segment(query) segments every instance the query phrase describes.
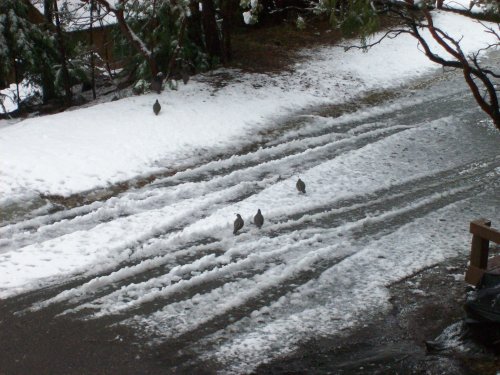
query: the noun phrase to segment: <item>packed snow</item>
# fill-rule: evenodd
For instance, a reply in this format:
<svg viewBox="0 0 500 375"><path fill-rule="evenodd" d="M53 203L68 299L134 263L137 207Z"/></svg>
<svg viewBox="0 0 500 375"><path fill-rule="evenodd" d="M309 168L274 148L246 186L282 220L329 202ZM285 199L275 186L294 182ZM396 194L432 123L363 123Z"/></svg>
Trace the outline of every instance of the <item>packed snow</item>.
<svg viewBox="0 0 500 375"><path fill-rule="evenodd" d="M293 73L269 75L223 70L196 77L179 90L128 98L53 115L0 125L0 205L10 215L0 228L0 299L50 286L30 308L36 310L58 305L63 315L107 320L133 327L143 342L187 349L199 360L218 364L219 373L249 373L259 365L289 353L312 337L340 334L389 308L389 285L451 257L468 256L468 222L480 216L499 224L500 164L499 133L475 105L458 73L442 71L426 59L411 38L389 39L365 53L331 47L305 51ZM492 38L480 25L456 14L437 13L435 22L455 35L463 35L463 48L470 51L483 47ZM156 174L153 183L119 193L111 198L68 208L39 196L85 196L98 189L106 190L120 182ZM236 212L246 221L240 235L231 234ZM251 223L259 207L266 220L261 230ZM305 181L307 194L299 194L294 186L298 177ZM163 107L156 117L151 108L157 97ZM364 101L368 93L377 98L375 104ZM224 85L210 84L220 78ZM71 286L61 285L71 279Z"/></svg>

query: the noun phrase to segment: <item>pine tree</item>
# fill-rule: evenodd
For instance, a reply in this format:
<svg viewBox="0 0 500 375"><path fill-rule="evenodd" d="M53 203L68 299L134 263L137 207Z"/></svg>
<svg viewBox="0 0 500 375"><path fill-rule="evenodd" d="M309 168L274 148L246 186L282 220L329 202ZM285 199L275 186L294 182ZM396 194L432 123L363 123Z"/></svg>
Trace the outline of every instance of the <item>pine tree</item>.
<svg viewBox="0 0 500 375"><path fill-rule="evenodd" d="M28 12L27 6L24 2L17 0L2 0L0 3L0 77L4 77L5 81L9 77L14 79L18 85L23 79L30 83L42 86L44 77L51 72L51 67L57 55L54 45L54 40L50 33L39 26L31 23L27 20ZM4 85L8 82L3 82Z"/></svg>
<svg viewBox="0 0 500 375"><path fill-rule="evenodd" d="M223 49L219 35L220 33L214 0L204 0L204 6L200 9L199 2L186 1L148 0L138 1L118 0L113 4L108 0L95 0L101 5L116 16L120 28L121 40L118 44L118 55L129 57L129 71L134 73L136 79L149 81L160 72L168 79L205 69L213 63L227 60L222 55L223 50L226 56L230 57L230 45L228 37Z"/></svg>

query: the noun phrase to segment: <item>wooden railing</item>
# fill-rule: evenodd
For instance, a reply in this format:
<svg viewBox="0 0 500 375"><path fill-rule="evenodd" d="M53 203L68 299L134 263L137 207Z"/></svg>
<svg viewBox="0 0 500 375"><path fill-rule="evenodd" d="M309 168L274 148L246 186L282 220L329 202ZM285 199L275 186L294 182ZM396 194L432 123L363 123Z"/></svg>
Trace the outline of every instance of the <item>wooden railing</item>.
<svg viewBox="0 0 500 375"><path fill-rule="evenodd" d="M489 242L491 241L500 244L500 231L491 228L491 221L484 219L480 219L470 222L470 231L473 235L472 240L470 258L470 263L465 276L465 281L470 284L476 286L480 281L483 274L488 271L493 272L498 271L500 274L500 256L489 258Z"/></svg>

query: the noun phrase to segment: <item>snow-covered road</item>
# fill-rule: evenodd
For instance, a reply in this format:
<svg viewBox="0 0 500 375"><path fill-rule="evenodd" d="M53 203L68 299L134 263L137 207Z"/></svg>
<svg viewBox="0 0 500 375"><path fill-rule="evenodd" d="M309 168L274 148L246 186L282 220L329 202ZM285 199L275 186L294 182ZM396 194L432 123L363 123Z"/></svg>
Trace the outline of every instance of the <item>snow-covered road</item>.
<svg viewBox="0 0 500 375"><path fill-rule="evenodd" d="M110 199L13 221L0 227L0 299L34 288L48 287L28 309L56 308L60 313L79 318L105 319L108 324L124 324L134 327L141 342L156 343L170 353L172 367L183 369L207 360L222 373L244 373L254 370L258 365L293 351L296 345L318 335L335 335L357 326L389 306L386 286L426 267L456 256L467 256L469 244L468 222L480 216L500 223L500 153L498 147L500 136L475 106L458 74L431 76L396 91L383 92L347 105L318 106L280 119L242 152L223 154L219 160L203 162L139 189L132 189ZM231 227L237 212L246 220L240 235L233 236ZM260 231L250 222L259 207L266 220ZM296 192L295 185L298 176L307 184L305 196Z"/></svg>

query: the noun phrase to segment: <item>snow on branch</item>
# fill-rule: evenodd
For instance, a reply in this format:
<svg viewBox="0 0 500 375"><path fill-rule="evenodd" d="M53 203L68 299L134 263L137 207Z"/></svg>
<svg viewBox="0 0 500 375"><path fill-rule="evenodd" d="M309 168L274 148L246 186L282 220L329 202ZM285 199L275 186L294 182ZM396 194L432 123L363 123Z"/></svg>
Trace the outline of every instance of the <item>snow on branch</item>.
<svg viewBox="0 0 500 375"><path fill-rule="evenodd" d="M100 4L106 9L110 12L114 14L120 27L129 41L146 57L149 59L147 60L152 59L153 53L146 45L139 36L135 33L127 22L126 23L124 12L126 0L118 0L118 6L113 5L107 0L95 0Z"/></svg>

